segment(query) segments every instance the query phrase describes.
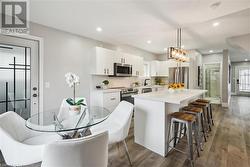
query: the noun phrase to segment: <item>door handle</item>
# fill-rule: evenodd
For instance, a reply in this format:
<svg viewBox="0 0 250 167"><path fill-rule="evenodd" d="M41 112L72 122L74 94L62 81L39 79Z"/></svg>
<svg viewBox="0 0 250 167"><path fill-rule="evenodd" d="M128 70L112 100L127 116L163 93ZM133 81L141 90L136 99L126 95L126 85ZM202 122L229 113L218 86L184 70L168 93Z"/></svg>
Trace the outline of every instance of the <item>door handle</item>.
<svg viewBox="0 0 250 167"><path fill-rule="evenodd" d="M110 98L110 100L115 100L117 98Z"/></svg>

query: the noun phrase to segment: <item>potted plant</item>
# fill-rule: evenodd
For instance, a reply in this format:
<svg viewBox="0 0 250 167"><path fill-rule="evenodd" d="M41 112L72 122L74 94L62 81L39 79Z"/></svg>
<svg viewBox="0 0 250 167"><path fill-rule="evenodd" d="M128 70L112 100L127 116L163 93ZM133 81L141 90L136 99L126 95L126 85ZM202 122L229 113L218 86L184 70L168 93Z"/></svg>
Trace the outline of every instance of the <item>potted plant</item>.
<svg viewBox="0 0 250 167"><path fill-rule="evenodd" d="M84 105L85 107L84 100L85 99L80 99L76 101L76 96L75 89L76 91L76 86L80 84L79 77L75 74L71 73L67 73L65 74L66 82L70 88L73 88L73 98L69 98L65 101L69 104L69 109L72 113L77 114L81 111L81 106Z"/></svg>
<svg viewBox="0 0 250 167"><path fill-rule="evenodd" d="M103 88L106 89L107 89L108 85L109 85L109 81L107 80L105 80L101 83L103 83Z"/></svg>

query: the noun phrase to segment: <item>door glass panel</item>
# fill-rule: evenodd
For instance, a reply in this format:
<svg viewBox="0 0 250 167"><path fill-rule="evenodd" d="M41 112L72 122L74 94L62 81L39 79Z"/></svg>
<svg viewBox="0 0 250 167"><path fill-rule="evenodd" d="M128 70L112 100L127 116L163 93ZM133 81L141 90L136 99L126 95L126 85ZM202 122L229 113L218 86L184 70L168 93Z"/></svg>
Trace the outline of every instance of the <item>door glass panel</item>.
<svg viewBox="0 0 250 167"><path fill-rule="evenodd" d="M206 97L211 98L213 100L220 100L220 68L220 64L209 64L205 65L205 89L209 91L206 93Z"/></svg>
<svg viewBox="0 0 250 167"><path fill-rule="evenodd" d="M239 85L239 91L246 92L250 92L250 68L241 68L243 69L239 69L239 82L240 80Z"/></svg>
<svg viewBox="0 0 250 167"><path fill-rule="evenodd" d="M26 119L30 116L30 48L26 47L22 47L6 45L1 44L0 47L0 114L7 111L13 111L19 114Z"/></svg>

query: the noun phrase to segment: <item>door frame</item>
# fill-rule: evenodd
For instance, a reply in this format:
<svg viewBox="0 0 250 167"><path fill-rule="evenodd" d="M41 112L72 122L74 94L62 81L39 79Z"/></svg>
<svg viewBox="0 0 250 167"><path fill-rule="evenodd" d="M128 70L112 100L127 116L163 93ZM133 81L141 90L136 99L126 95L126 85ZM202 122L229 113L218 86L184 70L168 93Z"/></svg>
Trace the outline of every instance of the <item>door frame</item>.
<svg viewBox="0 0 250 167"><path fill-rule="evenodd" d="M207 63L204 63L202 64L203 68L203 78L202 76L203 80L203 89L205 89L206 78L205 75L206 75L205 72L205 68L206 70L205 66L208 65L219 64L220 68L220 102L222 102L222 62L211 62Z"/></svg>
<svg viewBox="0 0 250 167"><path fill-rule="evenodd" d="M39 61L39 70L38 68L39 74L38 82L39 88L39 113L43 111L43 74L44 52L44 42L43 38L37 36L29 35L8 35L0 34L0 35L23 39L37 41L38 43L38 51ZM43 115L39 118L42 123L43 121Z"/></svg>
<svg viewBox="0 0 250 167"><path fill-rule="evenodd" d="M239 84L237 84L237 79L239 79L239 73L240 69L247 69L245 68L249 69L249 66L245 65L247 66L239 66L237 67L236 65L235 72L235 91L236 95L241 96L249 96L249 92L241 91L239 89Z"/></svg>

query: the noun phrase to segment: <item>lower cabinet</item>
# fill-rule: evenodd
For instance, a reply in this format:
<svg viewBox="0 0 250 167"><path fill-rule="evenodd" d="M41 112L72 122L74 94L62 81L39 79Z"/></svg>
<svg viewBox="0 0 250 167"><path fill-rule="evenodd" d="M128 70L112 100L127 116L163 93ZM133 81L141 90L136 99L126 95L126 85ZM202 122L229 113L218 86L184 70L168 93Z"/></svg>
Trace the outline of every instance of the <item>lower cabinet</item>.
<svg viewBox="0 0 250 167"><path fill-rule="evenodd" d="M92 92L91 93L91 102L90 102L92 106L98 106L103 107L111 111L113 111L118 105L120 101L120 91L118 90L97 90Z"/></svg>

